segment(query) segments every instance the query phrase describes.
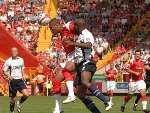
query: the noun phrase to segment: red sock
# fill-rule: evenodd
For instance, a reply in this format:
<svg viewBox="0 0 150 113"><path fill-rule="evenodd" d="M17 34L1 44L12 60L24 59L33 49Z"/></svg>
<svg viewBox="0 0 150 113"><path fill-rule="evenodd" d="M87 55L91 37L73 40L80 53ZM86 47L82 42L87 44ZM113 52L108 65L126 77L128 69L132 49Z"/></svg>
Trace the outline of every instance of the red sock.
<svg viewBox="0 0 150 113"><path fill-rule="evenodd" d="M54 94L60 94L61 92L61 82L60 81L55 79L54 77L52 80L53 89L52 90Z"/></svg>
<svg viewBox="0 0 150 113"><path fill-rule="evenodd" d="M111 97L113 96L113 91L108 91L108 96Z"/></svg>
<svg viewBox="0 0 150 113"><path fill-rule="evenodd" d="M73 73L70 71L64 68L63 71L63 75L66 81L73 81L74 80Z"/></svg>

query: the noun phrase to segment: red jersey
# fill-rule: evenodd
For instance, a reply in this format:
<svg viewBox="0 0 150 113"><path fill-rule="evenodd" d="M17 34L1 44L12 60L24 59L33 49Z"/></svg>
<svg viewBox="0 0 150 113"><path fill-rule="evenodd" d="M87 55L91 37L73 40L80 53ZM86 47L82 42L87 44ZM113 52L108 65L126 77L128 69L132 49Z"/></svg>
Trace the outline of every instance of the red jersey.
<svg viewBox="0 0 150 113"><path fill-rule="evenodd" d="M117 73L117 70L116 69L112 69L110 68L106 70L106 77L107 81L115 81Z"/></svg>
<svg viewBox="0 0 150 113"><path fill-rule="evenodd" d="M128 64L128 65L131 70L139 73L139 75L137 75L131 74L131 79L134 81L143 80L144 78L143 79L144 71L144 63L145 65L144 61L140 60L137 60L133 59L135 60L130 60Z"/></svg>
<svg viewBox="0 0 150 113"><path fill-rule="evenodd" d="M75 35L74 30L74 21L69 21L71 22L66 23L61 33L62 39L62 43L63 41L64 40L68 38L72 40L75 40L73 39L74 37L74 33ZM63 43L63 46L66 53L67 54L71 53L75 50L75 46L72 46L65 43Z"/></svg>

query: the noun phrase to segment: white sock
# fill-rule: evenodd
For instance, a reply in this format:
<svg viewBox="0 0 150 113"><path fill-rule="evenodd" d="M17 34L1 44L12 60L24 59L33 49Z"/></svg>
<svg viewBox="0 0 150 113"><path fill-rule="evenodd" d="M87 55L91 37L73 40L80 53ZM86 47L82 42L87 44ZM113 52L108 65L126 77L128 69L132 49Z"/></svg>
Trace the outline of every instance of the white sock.
<svg viewBox="0 0 150 113"><path fill-rule="evenodd" d="M75 96L74 93L73 81L66 81L66 83L68 90L68 96L73 97Z"/></svg>
<svg viewBox="0 0 150 113"><path fill-rule="evenodd" d="M147 101L142 101L143 110L145 110L147 107Z"/></svg>
<svg viewBox="0 0 150 113"><path fill-rule="evenodd" d="M59 94L54 94L55 102L55 106L54 111L57 112L61 112L62 110L61 99L61 95Z"/></svg>
<svg viewBox="0 0 150 113"><path fill-rule="evenodd" d="M112 103L112 97L110 97L110 103Z"/></svg>

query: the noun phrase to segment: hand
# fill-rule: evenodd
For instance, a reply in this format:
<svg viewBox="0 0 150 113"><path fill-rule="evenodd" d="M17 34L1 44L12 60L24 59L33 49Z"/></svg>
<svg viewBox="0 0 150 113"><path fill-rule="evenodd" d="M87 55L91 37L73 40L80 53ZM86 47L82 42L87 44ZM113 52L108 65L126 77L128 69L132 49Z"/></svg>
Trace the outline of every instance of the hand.
<svg viewBox="0 0 150 113"><path fill-rule="evenodd" d="M25 80L26 80L25 76L23 76L22 79Z"/></svg>
<svg viewBox="0 0 150 113"><path fill-rule="evenodd" d="M8 76L8 80L13 80L14 78L12 76Z"/></svg>

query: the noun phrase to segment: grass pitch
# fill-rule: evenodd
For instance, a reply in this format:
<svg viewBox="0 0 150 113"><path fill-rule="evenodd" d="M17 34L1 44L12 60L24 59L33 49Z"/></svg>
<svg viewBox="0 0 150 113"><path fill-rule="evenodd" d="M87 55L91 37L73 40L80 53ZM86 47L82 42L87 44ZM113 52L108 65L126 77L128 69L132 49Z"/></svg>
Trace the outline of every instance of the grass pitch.
<svg viewBox="0 0 150 113"><path fill-rule="evenodd" d="M21 113L52 113L54 105L54 102L53 97L39 96L31 96L24 104L23 109ZM117 96L113 98L114 107L113 105L113 107L110 111L106 111L104 110L104 106L101 101L100 101L94 97L92 97L92 98L96 104L99 109L100 109L102 113L123 113L120 111L120 107L122 104L122 97L118 96ZM85 107L78 99L75 103L72 103L63 105L63 106L65 113L90 113ZM9 99L10 98L1 96L0 99L0 113L9 113ZM133 104L134 98L127 104L127 105L124 113L143 113L143 112L139 110L143 109L141 107L141 103L139 102L138 111L132 111ZM148 107L150 110L150 100L148 103ZM63 99L66 97L61 98ZM17 113L17 111L14 112Z"/></svg>

